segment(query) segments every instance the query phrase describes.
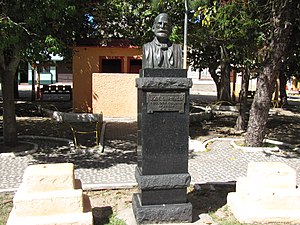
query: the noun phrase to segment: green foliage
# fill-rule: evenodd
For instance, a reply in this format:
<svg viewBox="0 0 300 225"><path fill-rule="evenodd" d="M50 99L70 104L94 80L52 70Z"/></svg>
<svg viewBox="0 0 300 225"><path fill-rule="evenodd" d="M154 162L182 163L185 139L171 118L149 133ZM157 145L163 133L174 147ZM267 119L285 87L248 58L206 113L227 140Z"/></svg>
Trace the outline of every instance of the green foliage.
<svg viewBox="0 0 300 225"><path fill-rule="evenodd" d="M151 3L146 1L132 0L125 1L121 0L108 0L102 3L96 3L90 6L89 15L92 19L86 30L90 31L86 36L90 38L110 39L115 38L120 38L129 39L133 45L141 46L148 41L152 40L153 36L152 27L154 19L160 12L168 12L168 13L172 19L173 29L171 36L172 41L182 42L183 36L184 5L184 0L166 1L151 1Z"/></svg>
<svg viewBox="0 0 300 225"><path fill-rule="evenodd" d="M134 0L127 1L115 0L108 0L103 3L96 3L92 5L89 13L89 17L92 18L90 26L92 27L91 32L87 36L90 38L111 39L112 38L124 38L128 39L133 40L134 44L139 43L141 39L141 37L150 32L151 30L150 22L148 18L151 16L151 11L149 5L140 1Z"/></svg>
<svg viewBox="0 0 300 225"><path fill-rule="evenodd" d="M23 1L17 1L3 0L0 5L1 9L0 20L0 50L8 49L13 45L18 45L21 50L20 54L22 55L24 60L34 61L44 59L51 53L59 53L64 52L75 39L75 35L79 30L84 19L80 1L64 0L39 0L31 1L27 0Z"/></svg>
<svg viewBox="0 0 300 225"><path fill-rule="evenodd" d="M122 220L118 219L114 213L109 219L109 222L104 225L126 225L126 223Z"/></svg>
<svg viewBox="0 0 300 225"><path fill-rule="evenodd" d="M224 46L229 53L231 63L235 64L236 66L245 64L246 63L255 62L255 54L260 43L259 39L260 35L259 28L261 24L261 21L257 19L253 13L252 13L256 6L254 1L249 1L247 6L243 0L238 0L223 4L218 1L204 2L196 7L193 19L194 23L190 25L193 34L189 36L192 49L189 57L194 68L200 68L209 67L212 61L216 61L221 58L219 54L220 46Z"/></svg>

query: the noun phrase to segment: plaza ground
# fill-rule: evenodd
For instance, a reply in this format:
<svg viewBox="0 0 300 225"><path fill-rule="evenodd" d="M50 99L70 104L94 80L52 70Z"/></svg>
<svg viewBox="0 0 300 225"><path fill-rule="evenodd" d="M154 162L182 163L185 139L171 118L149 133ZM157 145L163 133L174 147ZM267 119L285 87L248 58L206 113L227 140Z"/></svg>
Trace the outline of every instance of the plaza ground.
<svg viewBox="0 0 300 225"><path fill-rule="evenodd" d="M18 135L50 137L50 139L29 139L28 142L38 142L39 150L35 153L23 156L0 156L0 163L0 188L2 192L17 190L21 182L24 169L29 165L37 163L47 163L70 162L75 163L75 176L83 181L83 185L86 190L91 190L107 189L99 192L90 191L94 203L98 208L107 205L112 208L113 212L121 210L125 206L130 205L131 193L135 191L136 182L134 176L134 169L136 165L136 122L108 122L105 139L105 152L101 153L85 150L72 153L65 142L55 141L55 138L72 139L72 134L67 124L59 123L41 115L35 105L23 98L17 104ZM226 191L222 192L222 197L216 198L220 193L220 188L228 187L227 192L233 189L237 177L245 176L248 162L253 161L276 161L285 162L297 171L299 186L300 162L300 156L287 151L271 152L244 152L234 148L230 145L230 141L215 141L209 144L206 152L190 152L189 167L193 185L206 185L205 193L191 187L190 191L190 198L195 198L203 212L214 211L226 204ZM290 107L285 109L271 109L267 132L267 138L281 141L299 146L300 112L298 96L290 96ZM236 118L236 113L215 115L213 119L196 123L190 125L190 135L192 139L202 141L217 137L223 137L232 138L241 136L234 133L233 129ZM203 92L199 86L191 91L191 100L200 105L204 106L209 105L216 100L215 92ZM71 106L70 102L44 102L44 106L61 108L66 111ZM119 189L114 192L109 191L109 189ZM28 90L22 92L28 96ZM208 205L203 206L204 202Z"/></svg>

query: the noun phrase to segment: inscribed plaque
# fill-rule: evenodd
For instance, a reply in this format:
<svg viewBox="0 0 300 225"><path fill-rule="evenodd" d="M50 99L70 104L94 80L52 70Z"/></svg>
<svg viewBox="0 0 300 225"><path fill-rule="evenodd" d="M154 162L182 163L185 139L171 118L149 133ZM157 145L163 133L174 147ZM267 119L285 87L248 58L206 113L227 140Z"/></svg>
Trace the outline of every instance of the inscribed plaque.
<svg viewBox="0 0 300 225"><path fill-rule="evenodd" d="M184 113L185 97L185 93L159 93L147 92L147 113L152 113L155 111L160 112L160 111Z"/></svg>

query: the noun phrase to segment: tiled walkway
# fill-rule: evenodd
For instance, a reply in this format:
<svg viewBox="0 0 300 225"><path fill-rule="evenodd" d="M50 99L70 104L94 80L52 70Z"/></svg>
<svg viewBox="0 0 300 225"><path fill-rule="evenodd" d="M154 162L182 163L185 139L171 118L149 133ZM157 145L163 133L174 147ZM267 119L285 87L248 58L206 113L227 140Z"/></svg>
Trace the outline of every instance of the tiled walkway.
<svg viewBox="0 0 300 225"><path fill-rule="evenodd" d="M105 153L101 154L89 151L73 153L66 151L66 146L62 143L60 147L53 147L51 153L36 153L24 156L14 156L0 155L0 191L9 191L16 190L21 183L24 170L29 164L44 163L49 163L70 162L75 164L75 176L83 181L83 188L86 189L129 187L136 185L134 174L137 159L135 149L135 143L115 140L111 140L105 148ZM300 184L300 155L290 156L275 154L269 154L262 152L246 152L236 149L231 146L229 141L223 141L219 140L210 145L210 151L206 152L191 153L189 161L189 172L192 178L192 183L221 182L228 182L235 181L237 177L246 175L247 166L250 161L265 161L284 162L296 170L298 175L297 183ZM43 141L38 145L51 146L50 142Z"/></svg>

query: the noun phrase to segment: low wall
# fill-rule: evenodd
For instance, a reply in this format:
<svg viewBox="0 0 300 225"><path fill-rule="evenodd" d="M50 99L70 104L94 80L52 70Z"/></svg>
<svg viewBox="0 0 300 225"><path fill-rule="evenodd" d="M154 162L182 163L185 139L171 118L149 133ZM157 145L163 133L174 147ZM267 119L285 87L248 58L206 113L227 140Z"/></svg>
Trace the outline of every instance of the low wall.
<svg viewBox="0 0 300 225"><path fill-rule="evenodd" d="M92 78L92 103L93 113L101 113L102 111L104 117L117 118L124 118L136 120L137 118L137 89L135 86L135 79L140 76L137 74L119 74L111 73L113 74L101 73L93 73Z"/></svg>

